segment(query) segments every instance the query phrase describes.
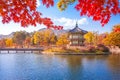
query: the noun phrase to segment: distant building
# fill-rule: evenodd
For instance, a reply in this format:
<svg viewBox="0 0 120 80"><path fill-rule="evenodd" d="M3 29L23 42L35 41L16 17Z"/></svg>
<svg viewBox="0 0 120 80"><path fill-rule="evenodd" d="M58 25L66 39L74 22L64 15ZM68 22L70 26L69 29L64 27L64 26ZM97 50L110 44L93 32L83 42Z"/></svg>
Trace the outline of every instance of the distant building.
<svg viewBox="0 0 120 80"><path fill-rule="evenodd" d="M75 28L73 28L73 29L69 31L69 34L70 46L83 46L84 44L84 39L85 41L84 37L84 33L85 34L88 32L79 28L77 22Z"/></svg>

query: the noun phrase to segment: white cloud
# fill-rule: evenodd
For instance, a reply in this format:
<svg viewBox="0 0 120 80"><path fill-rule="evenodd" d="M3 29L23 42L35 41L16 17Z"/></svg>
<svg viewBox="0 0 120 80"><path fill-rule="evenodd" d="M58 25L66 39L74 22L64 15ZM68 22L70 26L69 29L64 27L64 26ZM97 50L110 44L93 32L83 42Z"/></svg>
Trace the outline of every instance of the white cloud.
<svg viewBox="0 0 120 80"><path fill-rule="evenodd" d="M41 6L40 5L40 1L38 0L37 1L37 7Z"/></svg>
<svg viewBox="0 0 120 80"><path fill-rule="evenodd" d="M58 24L60 24L64 26L65 27L71 27L75 26L76 22L79 24L77 25L81 25L88 24L87 18L83 18L76 20L77 19L72 19L63 17L61 18L58 19L58 18L52 20Z"/></svg>
<svg viewBox="0 0 120 80"><path fill-rule="evenodd" d="M39 24L36 25L36 27L32 26L25 27L21 27L20 23L15 23L12 21L9 23L3 24L1 20L3 19L0 17L0 34L8 35L9 34L13 32L20 31L20 30L24 30L28 32L31 32L36 31L42 28L46 28L47 27L42 24L41 25Z"/></svg>

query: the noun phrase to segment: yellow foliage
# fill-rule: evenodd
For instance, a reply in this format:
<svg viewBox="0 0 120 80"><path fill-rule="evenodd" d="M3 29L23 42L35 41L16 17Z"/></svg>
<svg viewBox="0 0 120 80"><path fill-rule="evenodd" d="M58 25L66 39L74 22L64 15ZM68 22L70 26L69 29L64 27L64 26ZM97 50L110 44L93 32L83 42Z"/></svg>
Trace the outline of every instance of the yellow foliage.
<svg viewBox="0 0 120 80"><path fill-rule="evenodd" d="M46 30L38 32L35 32L34 37L33 35L34 44L39 44L37 45L43 44L48 45L52 43L52 44L56 42L56 37L53 31L49 29L46 29Z"/></svg>
<svg viewBox="0 0 120 80"><path fill-rule="evenodd" d="M58 40L56 44L61 46L62 45L67 45L69 42L68 38L68 34L64 34L60 35L60 37L58 39Z"/></svg>
<svg viewBox="0 0 120 80"><path fill-rule="evenodd" d="M92 32L88 32L88 33L84 35L84 37L87 43L93 43L94 41L95 36L94 35Z"/></svg>
<svg viewBox="0 0 120 80"><path fill-rule="evenodd" d="M59 2L57 4L58 9L61 11L65 10L68 6L68 5L73 3L77 0L59 0Z"/></svg>
<svg viewBox="0 0 120 80"><path fill-rule="evenodd" d="M6 42L6 46L10 47L14 44L13 43L12 39L6 39L5 44Z"/></svg>
<svg viewBox="0 0 120 80"><path fill-rule="evenodd" d="M103 41L104 44L107 45L116 46L120 46L120 32L111 32Z"/></svg>
<svg viewBox="0 0 120 80"><path fill-rule="evenodd" d="M39 42L40 33L39 32L35 32L34 37L33 35L34 40L34 44L38 44Z"/></svg>

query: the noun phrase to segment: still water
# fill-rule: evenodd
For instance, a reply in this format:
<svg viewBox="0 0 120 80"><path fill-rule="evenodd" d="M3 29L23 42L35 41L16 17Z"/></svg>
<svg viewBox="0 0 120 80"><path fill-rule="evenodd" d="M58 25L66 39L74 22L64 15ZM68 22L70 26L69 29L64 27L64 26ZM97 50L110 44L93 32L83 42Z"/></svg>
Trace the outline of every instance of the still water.
<svg viewBox="0 0 120 80"><path fill-rule="evenodd" d="M22 54L18 53L20 54L0 54L0 80L120 80L120 55L82 55L49 55L31 54Z"/></svg>

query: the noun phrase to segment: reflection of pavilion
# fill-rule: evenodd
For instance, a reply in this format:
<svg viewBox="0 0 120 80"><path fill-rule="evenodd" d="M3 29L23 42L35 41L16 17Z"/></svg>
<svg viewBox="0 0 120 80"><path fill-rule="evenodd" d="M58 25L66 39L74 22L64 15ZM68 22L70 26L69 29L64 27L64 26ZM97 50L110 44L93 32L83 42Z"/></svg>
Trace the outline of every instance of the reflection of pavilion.
<svg viewBox="0 0 120 80"><path fill-rule="evenodd" d="M79 28L77 22L75 27L76 28L74 28L71 30L69 32L70 46L83 46L84 44L84 39L85 41L84 37L84 33L85 34L88 32Z"/></svg>

